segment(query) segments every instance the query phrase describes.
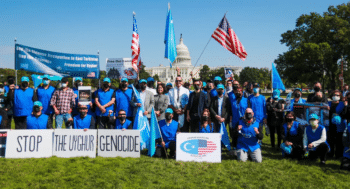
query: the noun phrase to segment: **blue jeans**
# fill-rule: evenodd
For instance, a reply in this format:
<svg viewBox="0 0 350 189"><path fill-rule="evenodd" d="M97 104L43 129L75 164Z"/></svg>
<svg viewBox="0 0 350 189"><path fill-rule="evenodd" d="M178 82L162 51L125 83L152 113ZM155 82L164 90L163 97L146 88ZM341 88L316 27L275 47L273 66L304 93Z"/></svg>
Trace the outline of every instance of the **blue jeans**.
<svg viewBox="0 0 350 189"><path fill-rule="evenodd" d="M56 129L61 129L62 127L63 120L65 121L66 127L68 130L67 123L67 122L69 118L73 118L71 116L71 114L67 113L62 114L56 115L55 124L56 122Z"/></svg>

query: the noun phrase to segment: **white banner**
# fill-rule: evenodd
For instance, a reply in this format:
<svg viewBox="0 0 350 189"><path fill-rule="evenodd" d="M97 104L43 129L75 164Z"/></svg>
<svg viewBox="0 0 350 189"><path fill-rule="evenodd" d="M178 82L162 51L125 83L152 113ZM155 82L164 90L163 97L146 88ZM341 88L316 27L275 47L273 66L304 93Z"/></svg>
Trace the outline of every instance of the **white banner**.
<svg viewBox="0 0 350 189"><path fill-rule="evenodd" d="M111 79L119 79L125 77L129 79L137 79L137 73L132 67L131 63L132 59L130 58L107 58L106 61L106 69L107 77L109 77Z"/></svg>
<svg viewBox="0 0 350 189"><path fill-rule="evenodd" d="M52 144L53 130L11 130L7 132L6 151L5 158L35 158L52 157Z"/></svg>
<svg viewBox="0 0 350 189"><path fill-rule="evenodd" d="M53 156L62 157L66 158L73 157L87 156L92 158L96 158L96 150L97 134L97 130L89 129L86 132L82 129L55 129L52 147L53 151Z"/></svg>
<svg viewBox="0 0 350 189"><path fill-rule="evenodd" d="M176 161L187 161L206 162L221 163L221 133L207 133L209 134L201 133L181 133L176 135Z"/></svg>
<svg viewBox="0 0 350 189"><path fill-rule="evenodd" d="M233 77L234 77L232 68L224 68L225 74L225 78L228 79L233 79Z"/></svg>
<svg viewBox="0 0 350 189"><path fill-rule="evenodd" d="M138 130L123 130L125 131L113 129L115 130L99 130L98 133L98 156L105 157L132 157L139 158L140 156L140 131Z"/></svg>

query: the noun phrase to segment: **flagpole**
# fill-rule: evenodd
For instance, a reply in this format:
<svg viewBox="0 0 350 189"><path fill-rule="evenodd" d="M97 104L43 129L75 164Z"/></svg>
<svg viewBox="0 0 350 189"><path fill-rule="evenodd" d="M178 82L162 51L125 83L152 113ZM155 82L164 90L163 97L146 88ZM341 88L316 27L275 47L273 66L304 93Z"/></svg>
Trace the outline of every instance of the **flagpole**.
<svg viewBox="0 0 350 189"><path fill-rule="evenodd" d="M272 62L271 76L271 97L273 93L273 64Z"/></svg>
<svg viewBox="0 0 350 189"><path fill-rule="evenodd" d="M17 77L16 62L16 44L17 40L15 37L14 42L15 45L14 52L15 50L14 55L14 62L15 62L14 66L15 72L16 86L17 88Z"/></svg>
<svg viewBox="0 0 350 189"><path fill-rule="evenodd" d="M195 64L192 70L192 74L194 70L194 69L196 66L198 62L205 50L210 41L211 41L212 37L210 35L210 38L207 43L200 55ZM226 14L226 13L225 12L225 14Z"/></svg>

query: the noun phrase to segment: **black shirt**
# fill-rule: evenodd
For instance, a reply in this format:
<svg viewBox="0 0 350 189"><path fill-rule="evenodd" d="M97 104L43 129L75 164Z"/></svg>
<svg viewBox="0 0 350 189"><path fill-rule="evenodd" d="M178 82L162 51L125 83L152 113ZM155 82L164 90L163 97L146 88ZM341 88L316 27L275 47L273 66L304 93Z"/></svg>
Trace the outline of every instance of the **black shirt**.
<svg viewBox="0 0 350 189"><path fill-rule="evenodd" d="M197 92L194 92L194 96L193 101L190 112L191 115L199 113L198 112L198 107L200 95L200 92L196 93ZM198 116L200 116L199 114Z"/></svg>

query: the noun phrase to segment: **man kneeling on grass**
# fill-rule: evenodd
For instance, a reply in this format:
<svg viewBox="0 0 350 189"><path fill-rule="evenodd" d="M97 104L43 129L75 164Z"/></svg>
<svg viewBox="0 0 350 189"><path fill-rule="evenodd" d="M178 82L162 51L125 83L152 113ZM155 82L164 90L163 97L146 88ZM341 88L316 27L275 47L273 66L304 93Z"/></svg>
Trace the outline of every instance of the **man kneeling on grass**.
<svg viewBox="0 0 350 189"><path fill-rule="evenodd" d="M27 129L52 129L52 125L48 115L44 114L42 114L42 108L43 110L42 103L39 101L35 101L34 103L33 110L32 114L27 117Z"/></svg>
<svg viewBox="0 0 350 189"><path fill-rule="evenodd" d="M263 136L262 127L259 128L259 123L255 120L253 111L251 108L247 108L244 115L243 120L240 121L238 126L237 129L238 133L237 144L237 152L238 160L241 161L245 162L248 158L248 153L249 155L253 161L260 163L262 162L262 157L260 143L259 145L258 141L263 139Z"/></svg>
<svg viewBox="0 0 350 189"><path fill-rule="evenodd" d="M177 121L173 120L173 111L171 108L167 108L165 112L165 118L167 119L159 121L159 126L161 131L162 139L157 139L158 144L156 150L155 156L160 157L166 157L166 151L164 150L170 149L170 156L171 158L175 158L176 146L176 135L180 128L179 129L179 124Z"/></svg>
<svg viewBox="0 0 350 189"><path fill-rule="evenodd" d="M74 119L74 129L85 129L83 130L91 129L95 129L95 121L93 117L90 115L86 113L88 113L88 109L86 105L82 105L80 103L78 107L79 115L75 116Z"/></svg>

